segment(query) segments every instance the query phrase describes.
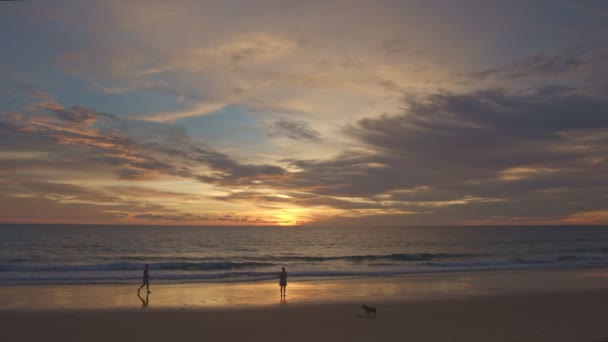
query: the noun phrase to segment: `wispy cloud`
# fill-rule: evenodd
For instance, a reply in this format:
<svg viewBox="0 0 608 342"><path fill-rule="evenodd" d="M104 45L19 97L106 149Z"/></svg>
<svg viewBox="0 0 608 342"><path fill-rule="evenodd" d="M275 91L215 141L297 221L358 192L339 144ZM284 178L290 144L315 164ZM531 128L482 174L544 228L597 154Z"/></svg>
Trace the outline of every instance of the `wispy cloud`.
<svg viewBox="0 0 608 342"><path fill-rule="evenodd" d="M206 103L200 104L192 108L186 110L165 112L156 113L140 117L138 119L146 121L159 122L171 122L180 119L196 116L200 116L210 114L224 108L234 102L235 99L230 99L233 101L228 101L224 103Z"/></svg>
<svg viewBox="0 0 608 342"><path fill-rule="evenodd" d="M317 131L310 127L308 123L304 121L300 121L283 119L280 119L268 125L268 131L271 136L280 136L295 140L302 140L315 141L321 139L321 134Z"/></svg>

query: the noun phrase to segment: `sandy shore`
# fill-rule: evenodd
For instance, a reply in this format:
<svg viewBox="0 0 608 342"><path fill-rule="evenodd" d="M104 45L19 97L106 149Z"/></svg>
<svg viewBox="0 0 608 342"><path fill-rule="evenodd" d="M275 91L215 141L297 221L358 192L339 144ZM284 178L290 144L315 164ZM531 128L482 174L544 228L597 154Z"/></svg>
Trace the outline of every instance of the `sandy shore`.
<svg viewBox="0 0 608 342"><path fill-rule="evenodd" d="M203 341L460 341L569 341L608 341L608 325L606 321L606 304L608 300L608 291L586 291L588 292L467 297L463 299L448 299L378 304L378 318L370 319L364 317L358 303L344 304L337 303L284 305L249 308L226 307L222 308L141 310L126 309L66 310L46 310L34 312L16 311L0 311L0 322L3 340L8 341Z"/></svg>
<svg viewBox="0 0 608 342"><path fill-rule="evenodd" d="M153 284L153 294L137 296L134 285L76 285L0 286L0 336L7 341L241 341L487 341L608 341L608 327L606 316L608 301L608 269L463 273L379 278L290 282L286 302L280 301L277 283L195 284ZM360 307L361 303L375 305L378 310L378 318L368 319Z"/></svg>
<svg viewBox="0 0 608 342"><path fill-rule="evenodd" d="M495 295L524 294L528 293L573 292L608 289L608 269L603 269L541 270L427 274L392 277L310 280L302 279L288 282L286 304L337 303L360 303L399 302ZM268 306L281 305L278 282L264 282L167 284L151 284L152 294L147 298L137 296L136 290L139 284L75 285L34 285L0 286L0 310L89 309L136 309L146 305L152 310L171 308L183 308L187 309L202 308Z"/></svg>

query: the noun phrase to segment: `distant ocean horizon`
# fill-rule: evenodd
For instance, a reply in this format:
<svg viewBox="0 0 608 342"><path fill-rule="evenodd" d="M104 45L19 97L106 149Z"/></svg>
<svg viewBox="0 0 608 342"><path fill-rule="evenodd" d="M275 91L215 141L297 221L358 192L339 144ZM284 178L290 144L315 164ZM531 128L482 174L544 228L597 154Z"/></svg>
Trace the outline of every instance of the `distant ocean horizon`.
<svg viewBox="0 0 608 342"><path fill-rule="evenodd" d="M533 269L608 267L608 226L427 226L331 227L305 226L287 227L233 226L140 226L116 225L0 224L0 285L43 284L101 284L140 283L143 264L149 264L152 283L225 282L265 281L277 278L281 266L286 268L290 281L347 277L373 277L433 273Z"/></svg>

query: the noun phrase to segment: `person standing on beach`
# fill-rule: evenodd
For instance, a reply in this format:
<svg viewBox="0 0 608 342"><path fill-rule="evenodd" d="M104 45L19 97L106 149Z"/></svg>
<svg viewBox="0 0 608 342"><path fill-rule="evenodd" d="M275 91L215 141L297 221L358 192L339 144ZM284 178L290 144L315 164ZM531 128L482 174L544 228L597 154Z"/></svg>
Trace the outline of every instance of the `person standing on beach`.
<svg viewBox="0 0 608 342"><path fill-rule="evenodd" d="M284 267L283 266L282 271L280 274L280 290L282 298L284 295L285 297L287 282L287 274Z"/></svg>
<svg viewBox="0 0 608 342"><path fill-rule="evenodd" d="M141 289L142 288L145 286L146 286L147 292L148 294L152 292L149 289L149 283L150 279L148 271L148 264L145 264L145 266L143 272L143 281L142 285L137 289L138 295Z"/></svg>

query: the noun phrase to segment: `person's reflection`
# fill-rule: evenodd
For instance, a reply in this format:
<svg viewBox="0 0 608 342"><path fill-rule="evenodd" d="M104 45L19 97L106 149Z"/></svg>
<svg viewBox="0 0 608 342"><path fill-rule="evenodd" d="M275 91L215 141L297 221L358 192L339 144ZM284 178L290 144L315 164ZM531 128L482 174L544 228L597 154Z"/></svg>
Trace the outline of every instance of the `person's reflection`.
<svg viewBox="0 0 608 342"><path fill-rule="evenodd" d="M149 292L146 293L146 295L145 299L141 296L139 292L138 291L137 295L141 301L142 303L142 308L147 308L149 304Z"/></svg>

